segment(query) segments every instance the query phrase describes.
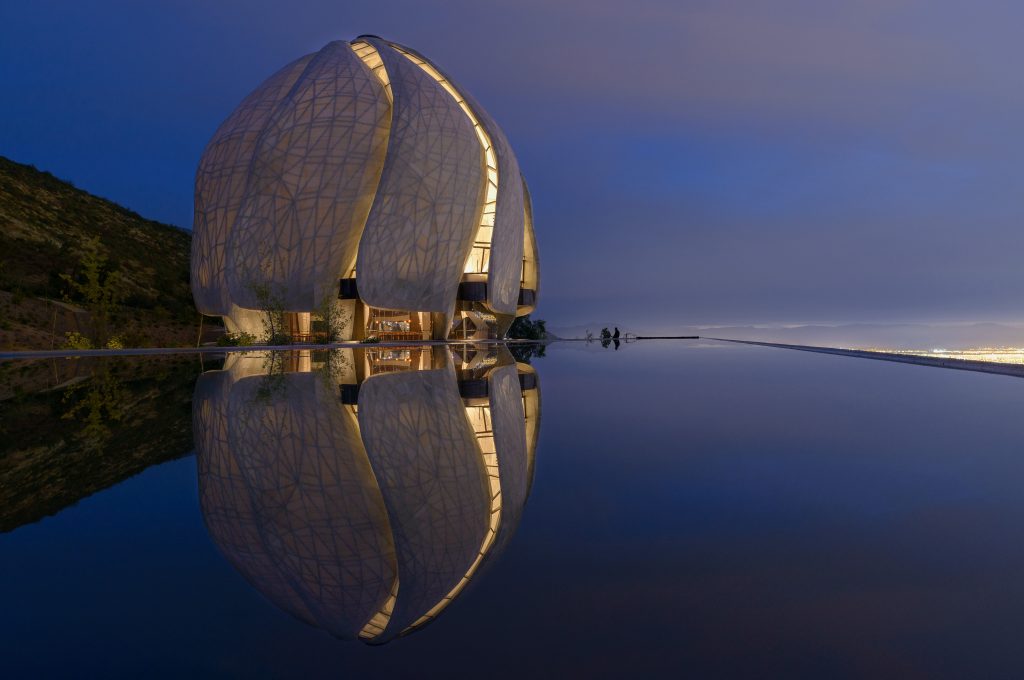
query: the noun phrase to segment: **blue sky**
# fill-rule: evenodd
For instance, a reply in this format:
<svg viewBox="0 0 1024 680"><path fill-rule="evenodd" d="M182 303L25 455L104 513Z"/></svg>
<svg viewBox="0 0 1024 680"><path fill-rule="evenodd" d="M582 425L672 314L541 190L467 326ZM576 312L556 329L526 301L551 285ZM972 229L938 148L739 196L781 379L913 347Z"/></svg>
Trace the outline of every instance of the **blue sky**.
<svg viewBox="0 0 1024 680"><path fill-rule="evenodd" d="M1022 46L1018 35L1024 12L1019 3L894 0L845 1L562 2L515 2L32 2L0 5L0 154L34 165L154 218L190 227L193 173L202 149L217 125L253 86L287 62L334 40L371 32L409 44L439 63L481 102L506 130L532 189L543 270L541 316L561 325L610 320L641 331L704 323L983 320L1020 320L1024 210Z"/></svg>

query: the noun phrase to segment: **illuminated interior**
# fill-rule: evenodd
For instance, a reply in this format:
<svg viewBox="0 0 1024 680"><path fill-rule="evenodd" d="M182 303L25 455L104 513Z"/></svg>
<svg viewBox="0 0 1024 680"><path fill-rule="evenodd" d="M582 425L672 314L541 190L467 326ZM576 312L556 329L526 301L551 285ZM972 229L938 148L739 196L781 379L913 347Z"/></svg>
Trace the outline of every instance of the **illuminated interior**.
<svg viewBox="0 0 1024 680"><path fill-rule="evenodd" d="M311 342L315 339L312 327L311 313L307 312L286 312L284 315L284 320L288 333L295 342Z"/></svg>
<svg viewBox="0 0 1024 680"><path fill-rule="evenodd" d="M441 614L479 573L484 561L500 549L516 525L532 479L540 403L534 370L526 364L512 364L507 348L464 345L457 348L379 347L333 352L250 353L230 355L223 370L206 372L200 379L200 431L206 433L198 446L205 513L215 540L236 567L280 608L341 637L379 643L418 629ZM384 507L379 476L411 461L373 453L354 401L346 401L345 387L402 386L401 376L371 376L402 371L434 371L434 384L455 398L434 404L424 392L417 402L427 408L451 408L455 429L468 436L465 483L473 488L473 500L458 513L416 535L416 540L398 546L391 523L395 512L415 512L420 503ZM458 561L449 560L433 585L400 574L400 554L412 557L433 549L458 550ZM275 555L260 537L264 531L275 540L307 526L316 529L317 543L296 543L298 562L267 571L260 567ZM384 399L362 399L371 426L387 430L404 393L399 388ZM250 486L239 464L261 445L276 464L264 467L259 488ZM370 493L363 501L352 498L352 514L322 515L327 503L350 497L338 491L353 480ZM297 484L290 461L294 454L323 461L323 471ZM525 448L510 441L501 428L517 410L522 397ZM270 376L280 376L282 386L268 403L253 401L252 392ZM300 447L293 451L265 433L285 434L292 430L303 433ZM434 431L423 421L409 429L410 444L431 439ZM257 502L262 498L280 498L286 492L298 498L282 516L274 503ZM351 536L368 530L368 542L351 561ZM252 414L218 424L235 403ZM431 535L435 529L462 534L466 541L449 549L450 534ZM417 607L414 611L397 608L399 593ZM293 374L319 371L329 384ZM414 479L411 487L396 488L399 500L418 484ZM423 587L431 588L432 598L417 600ZM525 464L527 481L517 480L518 467ZM337 589L342 573L349 591ZM337 381L341 390L341 403L332 385ZM261 509L247 516L248 507Z"/></svg>
<svg viewBox="0 0 1024 680"><path fill-rule="evenodd" d="M498 171L496 154L490 137L466 101L446 78L430 64L415 55L404 50L396 44L391 46L422 69L449 93L469 119L473 126L482 147L486 169L487 184L480 222L475 235L473 247L465 265L464 273L487 273L488 271L495 219L498 182Z"/></svg>
<svg viewBox="0 0 1024 680"><path fill-rule="evenodd" d="M367 375L374 375L414 370L420 370L430 367L421 365L425 354L420 348L414 348L388 347L390 348L367 349L365 353L365 360L367 364ZM427 353L427 357L429 361L429 353Z"/></svg>
<svg viewBox="0 0 1024 680"><path fill-rule="evenodd" d="M376 337L383 341L417 341L430 339L430 314L411 311L387 310L368 306L367 311L366 333L367 337Z"/></svg>
<svg viewBox="0 0 1024 680"><path fill-rule="evenodd" d="M371 45L364 41L357 41L350 44L353 51L360 60L370 69L372 73L382 85L386 93L389 102L393 102L393 94L389 76L378 51ZM352 279L356 279L356 270L354 264L350 269L347 276Z"/></svg>
<svg viewBox="0 0 1024 680"><path fill-rule="evenodd" d="M515 158L499 128L467 92L415 51L370 35L349 42L337 40L279 70L248 95L218 128L205 149L196 175L192 289L202 315L223 317L227 332L264 336L261 305L247 283L258 280L271 288L291 315L313 316L312 325L303 317L288 318L284 329L294 341L359 340L366 329L366 302L397 310L430 310L431 340L447 339L459 312L488 310L498 316L494 329L468 316L456 333L459 339L489 339L505 335L514 317L528 314L536 303L537 251L531 228L520 221L519 197L526 199L525 221L530 222L528 199ZM326 328L334 319L320 313L326 294L337 289L339 326ZM520 238L525 246L519 292L515 280ZM499 188L502 196L501 231L495 234ZM405 122L396 129L393 124L396 113ZM364 271L357 287L356 263Z"/></svg>
<svg viewBox="0 0 1024 680"><path fill-rule="evenodd" d="M501 511L501 493L498 460L491 417L490 405L482 406L466 406L467 417L472 427L485 464L491 498L488 530L482 542L477 556L459 581L444 598L411 625L409 629L415 628L434 618L457 597L460 592L469 582L494 543L500 523Z"/></svg>
<svg viewBox="0 0 1024 680"><path fill-rule="evenodd" d="M477 304L471 303L469 308L459 310L455 317L449 338L453 340L469 340L492 339L497 337L497 316Z"/></svg>
<svg viewBox="0 0 1024 680"><path fill-rule="evenodd" d="M474 319L464 314L460 314L454 322L452 330L449 335L450 339L463 340L472 339L478 333L479 329Z"/></svg>
<svg viewBox="0 0 1024 680"><path fill-rule="evenodd" d="M381 58L377 50L371 45L363 41L357 41L350 44L355 53L371 71L376 78L380 81L386 92L389 101L393 102L393 95L388 74Z"/></svg>
<svg viewBox="0 0 1024 680"><path fill-rule="evenodd" d="M539 266L537 254L537 247L532 216L532 205L527 185L523 179L522 183L524 199L524 240L522 277L520 285L522 290L532 290L536 294L539 284ZM529 314L536 307L533 303L518 306L517 315Z"/></svg>
<svg viewBox="0 0 1024 680"><path fill-rule="evenodd" d="M528 479L532 478L540 421L540 395L538 389L528 389L523 391L523 401L524 409L527 447L526 452L527 459ZM535 374L533 368L526 364L518 364L520 373Z"/></svg>
<svg viewBox="0 0 1024 680"><path fill-rule="evenodd" d="M360 639L367 640L371 640L377 637L384 631L388 624L392 615L397 598L399 586L399 580L396 576L389 596L380 609L366 624L358 635Z"/></svg>
<svg viewBox="0 0 1024 680"><path fill-rule="evenodd" d="M523 269L521 283L522 288L536 289L538 282L538 270L537 261L535 256L536 250L535 235L533 225L531 204L528 193L524 182L524 194L526 198L524 202L524 244Z"/></svg>

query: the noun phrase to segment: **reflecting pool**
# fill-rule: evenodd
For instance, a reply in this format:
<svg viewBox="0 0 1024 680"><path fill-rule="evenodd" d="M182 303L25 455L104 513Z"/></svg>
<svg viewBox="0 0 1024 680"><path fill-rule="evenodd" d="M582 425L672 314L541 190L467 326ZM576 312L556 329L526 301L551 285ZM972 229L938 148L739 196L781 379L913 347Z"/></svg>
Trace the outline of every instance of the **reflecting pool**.
<svg viewBox="0 0 1024 680"><path fill-rule="evenodd" d="M533 368L516 362L505 346L495 345L478 349L438 347L314 352L229 354L222 369L201 374L192 405L200 508L212 541L246 580L282 610L341 639L381 643L415 631L438 617L513 534L527 497L532 476L539 410L539 393Z"/></svg>
<svg viewBox="0 0 1024 680"><path fill-rule="evenodd" d="M555 343L542 355L495 345L0 362L0 650L5 676L27 676L489 676L1002 676L1017 666L1019 624L1024 617L1024 455L1024 379L772 348L700 341L643 341L602 348L599 344Z"/></svg>

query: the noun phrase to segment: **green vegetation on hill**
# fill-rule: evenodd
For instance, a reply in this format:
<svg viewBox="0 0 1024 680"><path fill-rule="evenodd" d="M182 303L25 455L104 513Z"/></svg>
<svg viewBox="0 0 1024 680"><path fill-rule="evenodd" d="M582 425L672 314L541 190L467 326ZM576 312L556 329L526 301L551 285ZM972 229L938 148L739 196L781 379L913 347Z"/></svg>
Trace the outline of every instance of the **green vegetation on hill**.
<svg viewBox="0 0 1024 680"><path fill-rule="evenodd" d="M152 465L182 457L193 450L191 402L194 384L202 368L199 358L181 355L138 358L98 358L0 362L0 534L39 520L142 471Z"/></svg>
<svg viewBox="0 0 1024 680"><path fill-rule="evenodd" d="M111 320L122 327L130 323L138 341L130 344L179 344L188 335L186 329L195 327L196 315L189 286L190 231L150 220L112 202L93 195L38 169L0 157L0 291L10 295L0 295L0 347L37 348L53 334L49 314L43 306L22 303L43 298L89 307L74 281L84 279L83 260L87 258L86 248L92 238L97 244L107 273L114 273L123 290L118 311ZM62 321L59 331L73 327Z"/></svg>

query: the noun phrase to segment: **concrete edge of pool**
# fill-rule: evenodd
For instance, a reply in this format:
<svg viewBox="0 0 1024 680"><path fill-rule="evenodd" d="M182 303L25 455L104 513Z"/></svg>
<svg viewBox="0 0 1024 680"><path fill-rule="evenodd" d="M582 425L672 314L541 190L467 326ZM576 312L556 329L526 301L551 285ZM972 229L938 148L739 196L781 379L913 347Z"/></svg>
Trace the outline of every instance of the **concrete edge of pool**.
<svg viewBox="0 0 1024 680"><path fill-rule="evenodd" d="M932 357L867 350L848 349L757 341L708 337L704 339L734 343L828 354L942 368L1020 377L1024 377L1024 365L973 360Z"/></svg>

